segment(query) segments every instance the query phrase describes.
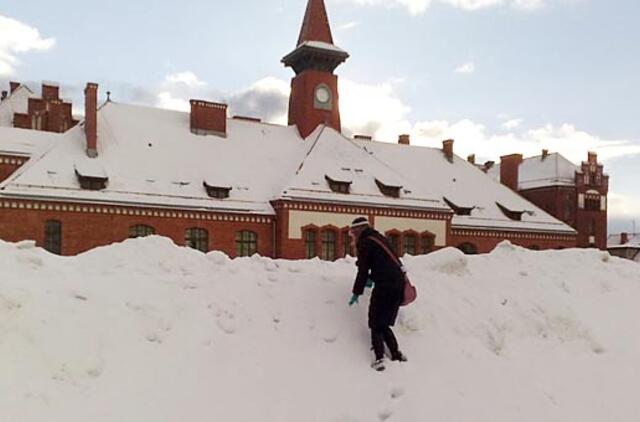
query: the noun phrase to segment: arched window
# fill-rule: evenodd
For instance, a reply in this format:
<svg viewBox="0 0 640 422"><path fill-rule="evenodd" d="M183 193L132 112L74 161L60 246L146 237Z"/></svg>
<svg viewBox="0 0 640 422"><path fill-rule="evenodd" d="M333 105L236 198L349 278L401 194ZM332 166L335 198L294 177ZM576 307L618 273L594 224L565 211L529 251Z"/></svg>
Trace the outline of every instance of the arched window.
<svg viewBox="0 0 640 422"><path fill-rule="evenodd" d="M208 230L201 228L190 228L185 231L185 246L207 253L209 250L209 241Z"/></svg>
<svg viewBox="0 0 640 422"><path fill-rule="evenodd" d="M249 231L237 231L236 234L236 250L237 256L241 257L250 256L254 255L257 251L257 234L253 232Z"/></svg>
<svg viewBox="0 0 640 422"><path fill-rule="evenodd" d="M321 233L321 251L320 258L323 260L332 261L336 259L336 232L332 230L323 230Z"/></svg>
<svg viewBox="0 0 640 422"><path fill-rule="evenodd" d="M155 234L155 230L153 227L146 225L141 224L137 224L137 225L130 226L129 231L129 238L145 237L151 235Z"/></svg>
<svg viewBox="0 0 640 422"><path fill-rule="evenodd" d="M435 235L429 232L426 232L421 235L420 242L420 253L423 254L427 254L433 251L435 247Z"/></svg>
<svg viewBox="0 0 640 422"><path fill-rule="evenodd" d="M316 244L317 236L317 231L314 229L306 229L303 233L303 237L305 245L305 259L309 259L313 258L317 256Z"/></svg>
<svg viewBox="0 0 640 422"><path fill-rule="evenodd" d="M54 220L47 220L45 224L44 249L54 254L61 254L61 248L62 232L61 234L62 225L60 221Z"/></svg>
<svg viewBox="0 0 640 422"><path fill-rule="evenodd" d="M408 234L404 234L403 239L403 241L404 253L410 255L416 255L416 249L417 237L415 234L409 233Z"/></svg>
<svg viewBox="0 0 640 422"><path fill-rule="evenodd" d="M386 236L389 243L393 252L397 255L399 255L400 251L400 235L396 233L387 233Z"/></svg>
<svg viewBox="0 0 640 422"><path fill-rule="evenodd" d="M459 245L458 244L458 249L462 251L465 254L471 255L476 254L478 253L477 248L474 244L467 242L466 242Z"/></svg>
<svg viewBox="0 0 640 422"><path fill-rule="evenodd" d="M352 239L349 233L348 229L342 231L341 236L342 234L342 249L343 255L341 256L345 257L349 255L353 256L354 254L352 244Z"/></svg>

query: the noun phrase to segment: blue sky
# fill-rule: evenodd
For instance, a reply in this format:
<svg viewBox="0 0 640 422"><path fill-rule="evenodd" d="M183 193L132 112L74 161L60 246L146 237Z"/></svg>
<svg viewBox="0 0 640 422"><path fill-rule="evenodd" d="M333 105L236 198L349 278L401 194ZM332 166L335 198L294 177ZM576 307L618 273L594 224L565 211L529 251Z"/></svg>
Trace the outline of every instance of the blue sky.
<svg viewBox="0 0 640 422"><path fill-rule="evenodd" d="M640 226L640 51L639 2L629 0L387 0L326 0L336 43L352 55L339 70L343 117L348 132L364 132L392 142L400 132L409 132L417 144L436 145L445 137L454 136L459 156L475 152L482 159L494 159L502 153L521 152L531 156L543 148L561 152L576 162L586 158L587 149L597 150L611 176L611 231L630 230L634 217ZM283 121L290 72L278 60L294 47L307 0L273 0L161 2L144 1L81 2L60 0L56 2L4 0L0 6L0 82L16 79L37 84L42 80L60 81L64 94L81 106L81 87L88 81L99 82L103 93L110 89L114 99L182 109L191 96L227 101L239 112L258 115L272 121Z"/></svg>

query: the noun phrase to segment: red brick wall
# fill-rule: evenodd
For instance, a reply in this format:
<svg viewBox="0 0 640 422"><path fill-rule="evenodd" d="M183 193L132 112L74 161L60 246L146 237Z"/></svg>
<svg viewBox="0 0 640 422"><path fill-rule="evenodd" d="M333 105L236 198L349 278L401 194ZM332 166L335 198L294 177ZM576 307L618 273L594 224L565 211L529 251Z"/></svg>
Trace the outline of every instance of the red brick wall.
<svg viewBox="0 0 640 422"><path fill-rule="evenodd" d="M454 230L449 239L449 246L457 247L464 243L470 243L476 246L478 253L487 253L494 249L498 244L504 240L508 240L513 244L528 248L536 247L541 250L550 249L571 248L576 246L576 241L574 236L563 237L541 234L541 235L525 233L499 232L487 232L468 230Z"/></svg>
<svg viewBox="0 0 640 422"><path fill-rule="evenodd" d="M520 191L520 194L528 200L544 210L551 215L575 228L576 224L577 200L576 191L575 187L563 186L554 186Z"/></svg>
<svg viewBox="0 0 640 422"><path fill-rule="evenodd" d="M0 155L0 182L5 180L27 161L27 157L20 157L5 155Z"/></svg>
<svg viewBox="0 0 640 422"><path fill-rule="evenodd" d="M337 76L328 72L313 70L306 70L301 73L292 79L289 106L289 125L297 125L302 137L307 137L319 124L324 123L340 132L341 130L341 123L340 119ZM327 85L332 93L332 110L327 110L318 109L314 107L314 102L315 88L321 84Z"/></svg>
<svg viewBox="0 0 640 422"><path fill-rule="evenodd" d="M35 240L38 246L42 246L44 241L44 227L47 220L59 220L62 224L62 255L74 255L96 247L128 239L129 227L138 224L144 224L154 227L157 234L171 238L178 245L185 245L185 229L197 227L209 230L209 250L222 250L232 257L236 256L235 233L241 230L250 230L258 235L257 252L265 256L273 256L273 224L270 216L228 216L216 215L220 218L244 218L248 221L217 221L192 218L198 215L202 216L211 214L186 212L183 218L135 215L124 215L95 212L103 209L114 211L114 207L97 207L82 205L88 212L66 211L55 210L56 206L72 207L72 204L43 204L55 208L43 210L26 209L26 202L20 202L24 208L13 207L9 204L19 202L10 200L0 200L0 238L7 241ZM267 223L254 221L250 219L268 221ZM181 211L162 211L169 213L177 213ZM30 203L32 209L35 203ZM151 212L158 210L145 210ZM89 212L92 207L94 212Z"/></svg>

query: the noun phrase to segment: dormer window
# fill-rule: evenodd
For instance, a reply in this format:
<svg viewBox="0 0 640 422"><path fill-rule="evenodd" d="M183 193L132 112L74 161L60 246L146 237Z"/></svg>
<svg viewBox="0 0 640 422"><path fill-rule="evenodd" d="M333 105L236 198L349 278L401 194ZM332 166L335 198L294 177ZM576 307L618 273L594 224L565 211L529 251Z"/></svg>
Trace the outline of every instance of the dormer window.
<svg viewBox="0 0 640 422"><path fill-rule="evenodd" d="M102 190L106 188L108 181L108 177L103 169L98 164L89 162L83 162L74 166L76 175L81 188L87 190Z"/></svg>
<svg viewBox="0 0 640 422"><path fill-rule="evenodd" d="M456 215L463 216L470 216L472 211L475 207L466 207L460 206L447 199L446 197L443 197L444 202L453 210Z"/></svg>
<svg viewBox="0 0 640 422"><path fill-rule="evenodd" d="M403 186L396 186L388 185L384 183L377 179L375 179L376 184L380 190L382 194L389 197L398 198L400 197L400 191L402 187Z"/></svg>
<svg viewBox="0 0 640 422"><path fill-rule="evenodd" d="M526 212L524 211L514 211L509 209L501 204L497 202L495 203L498 207L503 213L506 216L510 219L516 221L521 221L522 219L522 215Z"/></svg>
<svg viewBox="0 0 640 422"><path fill-rule="evenodd" d="M220 186L211 185L205 181L203 184L206 190L209 197L219 199L224 199L229 197L232 187Z"/></svg>
<svg viewBox="0 0 640 422"><path fill-rule="evenodd" d="M340 180L336 180L332 178L325 174L325 178L328 183L331 190L336 193L346 194L350 194L350 189L351 181Z"/></svg>

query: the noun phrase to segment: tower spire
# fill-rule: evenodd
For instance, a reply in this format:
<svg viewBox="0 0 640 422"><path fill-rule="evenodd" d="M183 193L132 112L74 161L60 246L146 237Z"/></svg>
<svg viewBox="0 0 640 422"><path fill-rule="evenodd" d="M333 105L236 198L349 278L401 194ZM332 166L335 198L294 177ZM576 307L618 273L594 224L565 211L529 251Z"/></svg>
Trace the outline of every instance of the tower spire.
<svg viewBox="0 0 640 422"><path fill-rule="evenodd" d="M329 44L333 44L333 40L330 26L324 0L309 0L307 6L297 45L301 45L304 41L321 41Z"/></svg>

